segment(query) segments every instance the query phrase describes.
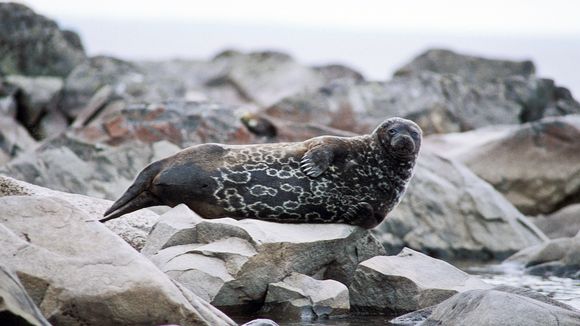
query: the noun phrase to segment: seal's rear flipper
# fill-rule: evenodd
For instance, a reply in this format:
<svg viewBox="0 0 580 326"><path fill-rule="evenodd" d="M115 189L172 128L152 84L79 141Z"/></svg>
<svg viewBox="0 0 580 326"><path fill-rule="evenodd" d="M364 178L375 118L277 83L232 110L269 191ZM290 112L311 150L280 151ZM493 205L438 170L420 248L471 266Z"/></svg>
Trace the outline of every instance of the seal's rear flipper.
<svg viewBox="0 0 580 326"><path fill-rule="evenodd" d="M125 204L119 203L123 197L113 205L110 209L105 212L105 217L99 220L100 222L104 222L146 207L160 205L159 201L155 197L151 196L148 192L143 192L131 199Z"/></svg>
<svg viewBox="0 0 580 326"><path fill-rule="evenodd" d="M150 192L150 187L154 178L156 177L161 169L162 165L159 161L151 164L144 169L138 176L134 182L129 188L104 214L104 218L99 220L100 222L104 222L132 212L142 208L163 204Z"/></svg>

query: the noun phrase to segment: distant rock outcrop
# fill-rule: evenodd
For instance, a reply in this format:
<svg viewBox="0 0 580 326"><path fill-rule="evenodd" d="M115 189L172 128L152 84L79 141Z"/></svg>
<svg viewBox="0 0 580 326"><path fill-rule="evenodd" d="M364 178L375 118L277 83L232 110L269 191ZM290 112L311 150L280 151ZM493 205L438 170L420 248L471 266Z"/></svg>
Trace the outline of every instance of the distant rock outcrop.
<svg viewBox="0 0 580 326"><path fill-rule="evenodd" d="M61 30L54 21L36 13L24 5L15 3L0 3L0 72L6 75L12 74L34 76L65 76L77 65L85 60L86 56L79 37L74 32Z"/></svg>

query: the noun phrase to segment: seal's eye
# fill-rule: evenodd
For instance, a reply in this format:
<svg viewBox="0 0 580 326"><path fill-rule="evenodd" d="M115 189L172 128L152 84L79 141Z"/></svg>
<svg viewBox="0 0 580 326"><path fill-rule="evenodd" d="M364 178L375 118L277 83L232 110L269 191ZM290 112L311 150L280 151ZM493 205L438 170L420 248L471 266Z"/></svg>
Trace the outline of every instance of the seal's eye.
<svg viewBox="0 0 580 326"><path fill-rule="evenodd" d="M391 135L391 136L396 134L396 130L394 129L390 129L389 131L388 129L388 134Z"/></svg>
<svg viewBox="0 0 580 326"><path fill-rule="evenodd" d="M414 139L417 139L419 136L418 132L413 131L412 130L411 135Z"/></svg>

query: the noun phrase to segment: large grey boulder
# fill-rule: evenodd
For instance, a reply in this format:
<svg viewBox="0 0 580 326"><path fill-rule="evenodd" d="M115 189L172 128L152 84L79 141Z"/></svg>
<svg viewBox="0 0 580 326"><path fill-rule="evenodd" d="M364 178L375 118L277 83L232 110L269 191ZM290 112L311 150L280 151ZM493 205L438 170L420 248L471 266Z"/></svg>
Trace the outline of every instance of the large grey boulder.
<svg viewBox="0 0 580 326"><path fill-rule="evenodd" d="M358 311L388 314L399 314L417 310L437 304L447 299L457 293L475 289L485 289L491 287L476 277L468 274L443 261L435 259L405 247L397 256L377 256L363 262L357 267L353 281L349 286L352 308Z"/></svg>
<svg viewBox="0 0 580 326"><path fill-rule="evenodd" d="M149 261L92 217L68 202L54 197L20 196L6 196L0 198L0 262L15 272L32 298L50 323L61 325L110 325L169 324L192 325L236 325L228 317L184 288L175 284Z"/></svg>
<svg viewBox="0 0 580 326"><path fill-rule="evenodd" d="M512 72L506 70L502 72L508 76L504 78L490 78L504 63L492 64L482 63L481 65L459 64L457 69L440 69L449 73L439 72L435 69L418 69L412 73L401 74L386 82L345 82L325 85L317 90L288 97L265 109L265 113L280 118L300 122L316 122L332 127L361 133L370 131L377 122L389 116L400 116L416 121L426 134L464 131L497 124L515 124L536 120L549 115L562 115L580 112L580 105L566 89L556 86L552 80L534 78L516 63L505 63L508 66L515 66ZM474 60L470 57L465 57L457 62ZM475 76L473 81L465 76Z"/></svg>
<svg viewBox="0 0 580 326"><path fill-rule="evenodd" d="M152 161L164 158L178 151L179 147L166 141L162 141L149 144L132 141L116 147L100 144L93 144L80 140L76 137L65 134L48 140L32 151L24 153L0 168L0 173L37 185L57 190L81 194L99 198L116 199L125 191L139 171Z"/></svg>
<svg viewBox="0 0 580 326"><path fill-rule="evenodd" d="M580 279L580 231L575 237L569 238L560 238L551 240L546 243L533 246L520 251L505 260L505 263L515 263L523 265L527 273L546 276L552 275L571 278Z"/></svg>
<svg viewBox="0 0 580 326"><path fill-rule="evenodd" d="M60 29L54 21L38 14L24 5L16 3L0 3L0 70L5 74L17 74L33 76L41 75L52 76L65 76L78 64L85 60L85 54L78 35L73 32Z"/></svg>
<svg viewBox="0 0 580 326"><path fill-rule="evenodd" d="M392 254L404 246L426 253L432 256L447 259L503 259L519 250L539 243L547 238L540 230L489 184L478 177L461 163L439 157L424 150L418 160L414 176L402 201L373 232Z"/></svg>
<svg viewBox="0 0 580 326"><path fill-rule="evenodd" d="M451 74L459 76L471 83L482 82L490 82L499 79L503 79L514 76L520 76L524 78L529 78L534 77L535 71L535 65L530 60L522 61L514 61L495 59L491 59L456 53L452 51L443 49L430 49L418 56L395 72L397 76L403 75L416 74L425 71L429 71L441 74Z"/></svg>
<svg viewBox="0 0 580 326"><path fill-rule="evenodd" d="M285 319L295 319L308 320L322 318L326 318L348 314L350 309L349 296L348 288L343 284L337 281L331 280L317 280L306 275L296 273L292 273L281 281L269 284L265 301L261 311L266 314L277 316L284 316Z"/></svg>
<svg viewBox="0 0 580 326"><path fill-rule="evenodd" d="M496 326L571 326L580 324L580 311L532 291L503 286L491 289L481 290L471 290L457 294L436 306L410 313L396 318L390 322L395 325L417 326L446 325Z"/></svg>
<svg viewBox="0 0 580 326"><path fill-rule="evenodd" d="M580 140L580 115L569 115L562 117L552 117L514 127L506 127L496 134L491 130L474 131L461 134L436 136L432 141L438 152L450 158L456 159L464 163L476 174L490 183L525 214L541 214L550 213L568 204L580 202ZM480 139L472 143L470 140L475 138ZM425 145L429 147L429 139Z"/></svg>
<svg viewBox="0 0 580 326"><path fill-rule="evenodd" d="M213 81L208 82L214 85L223 84L230 84L244 97L262 107L270 106L285 97L307 91L312 91L323 85L323 78L314 70L298 63L287 54L272 51L254 52L245 54L233 51L227 51L216 56L213 61L224 66L222 74Z"/></svg>
<svg viewBox="0 0 580 326"><path fill-rule="evenodd" d="M0 197L9 196L34 196L35 198L44 197L57 198L64 201L80 210L87 216L94 220L102 218L104 212L112 205L112 201L90 197L82 195L57 191L27 183L7 176L0 175ZM126 215L121 218L109 221L105 225L116 234L137 250L141 250L145 244L146 239L156 221L158 220L159 216L148 209L144 209Z"/></svg>
<svg viewBox="0 0 580 326"><path fill-rule="evenodd" d="M294 272L322 279L333 279L345 284L349 284L358 263L374 256L384 254L384 249L368 231L357 227L340 224L313 225L309 224L283 224L249 219L238 221L228 218L212 220L202 220L187 212L179 219L171 211L163 215L148 240L156 245L145 247L143 251L160 269L201 297L214 305L222 307L235 307L262 304L266 296L269 284L279 282ZM179 206L173 209L183 213L185 207ZM165 244L160 239L173 243L172 247ZM189 240L182 235L189 234ZM187 226L186 219L191 220ZM165 222L169 217L172 221ZM155 253L158 247L162 249Z"/></svg>
<svg viewBox="0 0 580 326"><path fill-rule="evenodd" d="M27 293L16 275L7 270L5 266L0 265L0 324L5 325L23 325L46 326L50 325Z"/></svg>
<svg viewBox="0 0 580 326"><path fill-rule="evenodd" d="M533 219L534 224L545 233L548 237L552 239L575 236L580 230L580 203L567 206L549 215L537 217Z"/></svg>

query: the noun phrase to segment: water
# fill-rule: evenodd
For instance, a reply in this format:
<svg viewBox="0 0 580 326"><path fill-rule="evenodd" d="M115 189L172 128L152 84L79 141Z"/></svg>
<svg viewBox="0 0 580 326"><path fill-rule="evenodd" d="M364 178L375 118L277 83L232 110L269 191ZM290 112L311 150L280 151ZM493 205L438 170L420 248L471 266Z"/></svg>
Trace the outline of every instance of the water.
<svg viewBox="0 0 580 326"><path fill-rule="evenodd" d="M464 264L458 264L464 270L471 274L479 277L486 282L493 285L506 285L531 289L576 308L580 310L580 280L556 277L544 277L524 274L522 270L519 266L510 264L494 265L467 266ZM244 323L251 320L259 318L269 318L274 320L282 326L304 326L325 325L348 326L366 326L391 325L388 321L396 316L369 316L349 315L349 316L311 321L284 321L282 316L266 316L255 315L251 316L234 316L231 318L240 323Z"/></svg>

